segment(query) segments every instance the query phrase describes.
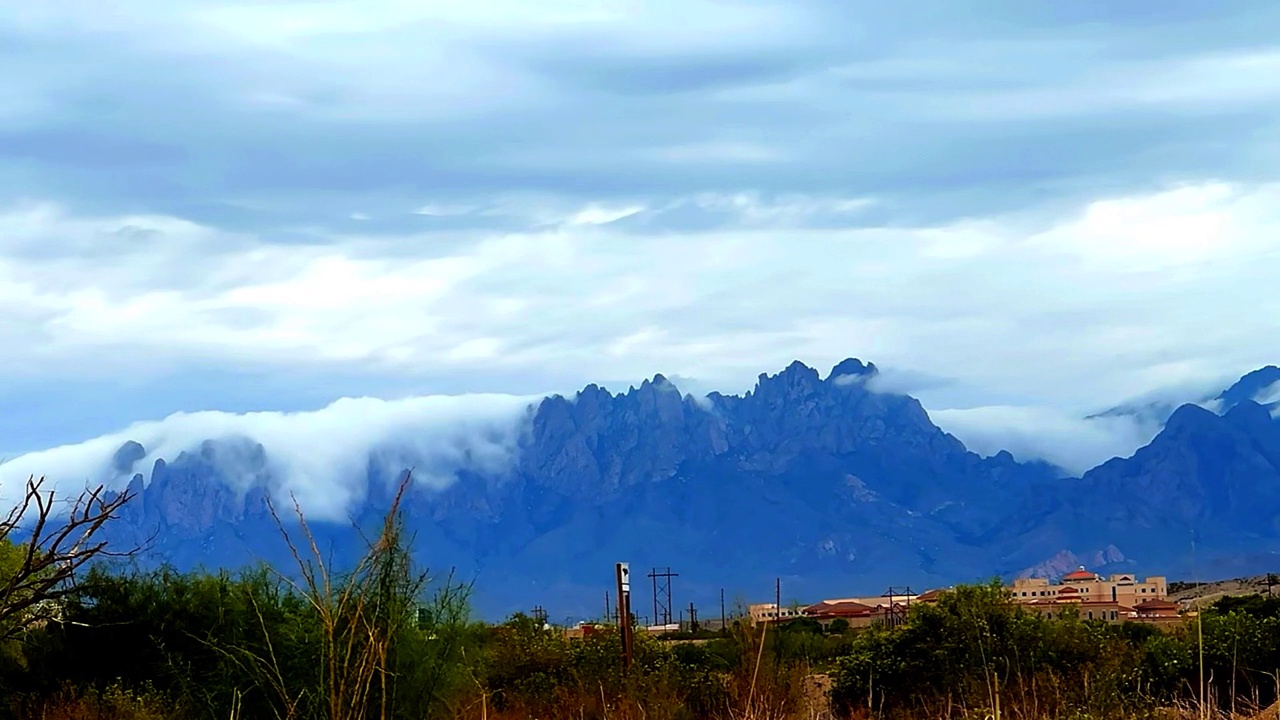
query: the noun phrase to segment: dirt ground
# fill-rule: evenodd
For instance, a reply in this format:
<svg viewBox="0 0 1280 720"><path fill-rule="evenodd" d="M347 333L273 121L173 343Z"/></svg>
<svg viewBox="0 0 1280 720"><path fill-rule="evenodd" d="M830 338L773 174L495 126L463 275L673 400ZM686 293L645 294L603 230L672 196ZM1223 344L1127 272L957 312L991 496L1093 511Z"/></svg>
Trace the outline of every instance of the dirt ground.
<svg viewBox="0 0 1280 720"><path fill-rule="evenodd" d="M1198 606L1207 605L1224 596L1238 596L1256 594L1264 594L1268 593L1267 576L1258 576L1247 578L1237 578L1196 584L1192 583L1170 583L1169 599L1185 606ZM1271 590L1275 594L1280 595L1280 583Z"/></svg>
<svg viewBox="0 0 1280 720"><path fill-rule="evenodd" d="M831 678L825 674L816 674L805 677L805 716L811 720L829 720L834 717L831 711L829 696L832 685Z"/></svg>

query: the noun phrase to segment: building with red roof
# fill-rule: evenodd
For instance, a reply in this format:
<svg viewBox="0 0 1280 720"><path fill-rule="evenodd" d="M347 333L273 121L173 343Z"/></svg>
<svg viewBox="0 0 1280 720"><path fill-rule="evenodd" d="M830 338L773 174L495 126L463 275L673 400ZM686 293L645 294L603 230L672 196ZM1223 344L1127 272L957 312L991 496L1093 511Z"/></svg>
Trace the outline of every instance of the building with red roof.
<svg viewBox="0 0 1280 720"><path fill-rule="evenodd" d="M1140 580L1131 574L1114 574L1106 578L1082 567L1061 576L1056 583L1046 578L1022 578L1015 580L1009 589L1012 599L1020 603L1033 606L1043 614L1058 615L1070 607L1077 610L1083 619L1118 621L1132 620L1165 622L1178 620L1177 606L1167 602L1167 578L1156 576ZM1139 613L1136 607L1147 607L1147 612Z"/></svg>

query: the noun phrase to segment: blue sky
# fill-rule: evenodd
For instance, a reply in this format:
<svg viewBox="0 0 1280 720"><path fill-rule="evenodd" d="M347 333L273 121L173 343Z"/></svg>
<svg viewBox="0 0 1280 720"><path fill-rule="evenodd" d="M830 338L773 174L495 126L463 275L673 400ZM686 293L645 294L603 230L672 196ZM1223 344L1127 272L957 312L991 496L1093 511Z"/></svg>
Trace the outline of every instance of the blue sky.
<svg viewBox="0 0 1280 720"><path fill-rule="evenodd" d="M0 449L15 453L72 442L179 411L313 410L343 396L566 392L593 380L621 388L660 371L691 387L736 390L798 358L825 369L847 355L874 361L980 446L1035 427L1064 432L1079 414L1165 387L1206 387L1279 359L1274 330L1280 311L1280 124L1280 6L1259 2L853 3L822 0L208 2L197 0L60 1L0 7L0 313Z"/></svg>

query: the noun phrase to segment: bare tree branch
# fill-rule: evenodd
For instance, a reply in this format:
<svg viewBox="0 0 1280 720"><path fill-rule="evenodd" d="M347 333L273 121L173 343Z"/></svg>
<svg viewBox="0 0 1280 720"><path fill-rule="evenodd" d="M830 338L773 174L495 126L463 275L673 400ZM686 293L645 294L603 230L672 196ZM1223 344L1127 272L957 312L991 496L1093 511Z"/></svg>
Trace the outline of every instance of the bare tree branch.
<svg viewBox="0 0 1280 720"><path fill-rule="evenodd" d="M69 501L66 517L54 513L59 500L53 490L44 491L45 478L33 478L27 480L22 498L0 522L0 544L8 541L18 548L21 560L17 567L0 576L0 641L11 640L31 628L58 617L58 602L75 591L74 579L81 568L95 558L131 556L137 548L122 552L112 551L101 537L102 529L134 495L127 490L119 494L108 493L103 485L88 487ZM12 542L12 538L28 523L30 527L30 535L23 542Z"/></svg>

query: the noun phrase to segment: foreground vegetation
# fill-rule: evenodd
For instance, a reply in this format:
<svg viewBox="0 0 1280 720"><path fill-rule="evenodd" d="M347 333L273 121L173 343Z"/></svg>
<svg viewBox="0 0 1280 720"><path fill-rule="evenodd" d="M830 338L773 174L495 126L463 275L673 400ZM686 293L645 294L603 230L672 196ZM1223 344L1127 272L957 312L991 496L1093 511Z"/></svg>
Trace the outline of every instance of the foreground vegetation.
<svg viewBox="0 0 1280 720"><path fill-rule="evenodd" d="M392 510L358 566L334 573L311 543L304 523L290 540L297 566L284 573L266 567L236 574L128 570L126 565L98 562L84 572L60 576L66 557L43 562L38 540L10 537L17 525L0 528L0 717L123 720L274 718L305 720L470 718L763 719L842 717L917 718L1114 718L1248 716L1275 702L1280 690L1280 598L1223 598L1197 621L1166 630L1138 624L1110 625L1071 617L1044 619L1011 603L998 584L956 588L935 604L915 606L902 627L857 630L800 619L768 630L739 624L688 642L638 636L633 667L623 670L620 636L608 631L575 640L520 614L497 626L474 621L467 614L467 587L414 569L397 512ZM73 553L98 546L80 542Z"/></svg>

